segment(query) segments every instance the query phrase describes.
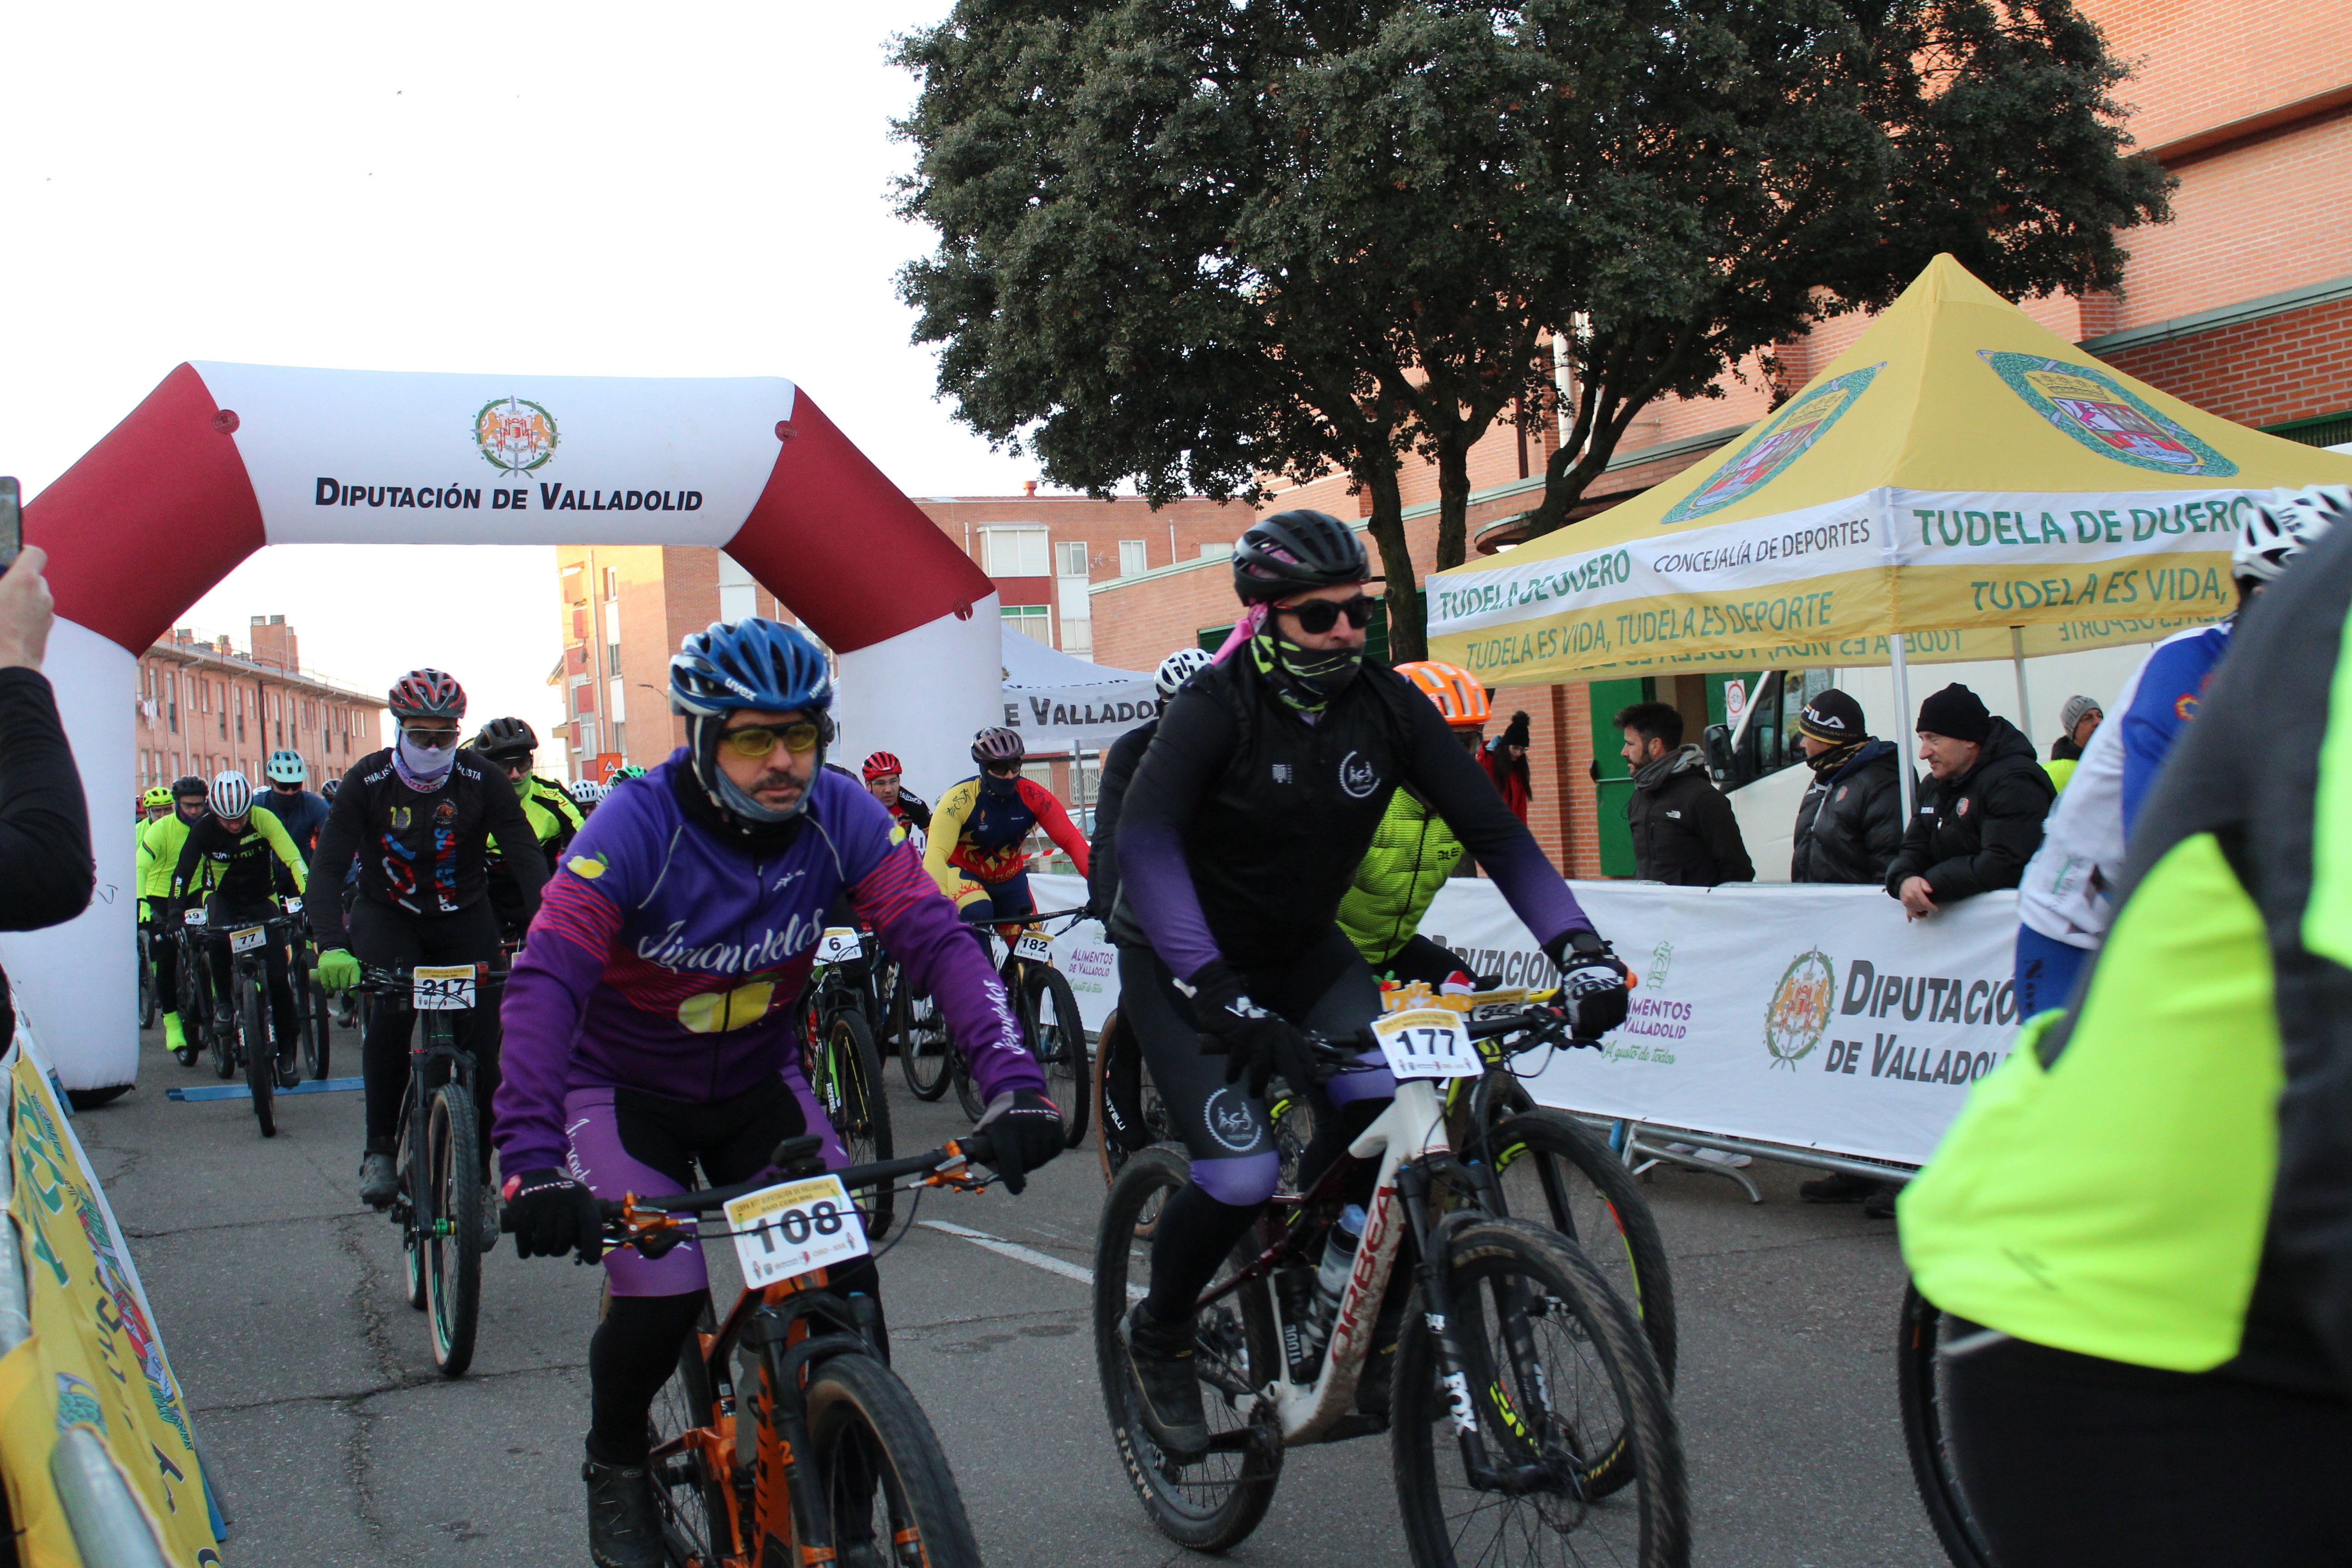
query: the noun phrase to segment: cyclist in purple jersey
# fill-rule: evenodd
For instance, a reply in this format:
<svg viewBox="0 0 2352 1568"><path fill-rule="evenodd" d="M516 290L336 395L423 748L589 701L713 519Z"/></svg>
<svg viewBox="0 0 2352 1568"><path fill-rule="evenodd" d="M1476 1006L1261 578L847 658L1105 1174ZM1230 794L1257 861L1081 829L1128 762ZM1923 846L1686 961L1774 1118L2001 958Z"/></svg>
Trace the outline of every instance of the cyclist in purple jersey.
<svg viewBox="0 0 2352 1568"><path fill-rule="evenodd" d="M822 652L794 628L750 617L690 637L672 663L671 700L688 718L688 745L642 777L619 781L563 854L505 992L506 1061L494 1129L520 1254L594 1256L600 1246L597 1199L687 1191L695 1163L715 1185L758 1175L778 1142L807 1131L823 1137L828 1163L844 1163L842 1146L801 1074L794 1000L803 990L830 905L841 894L905 965L911 983L937 998L983 1096L999 1169L1013 1190L1062 1147L1061 1123L993 973L908 846L892 841L890 815L855 778L823 765L833 687ZM701 1249L689 1241L655 1260L625 1249L604 1258L613 1300L590 1347L592 1411L586 1464L592 1549L598 1563L626 1568L665 1562L646 1469L647 1412L707 1299ZM831 1272L833 1289L875 1295L877 1274L865 1258Z"/></svg>

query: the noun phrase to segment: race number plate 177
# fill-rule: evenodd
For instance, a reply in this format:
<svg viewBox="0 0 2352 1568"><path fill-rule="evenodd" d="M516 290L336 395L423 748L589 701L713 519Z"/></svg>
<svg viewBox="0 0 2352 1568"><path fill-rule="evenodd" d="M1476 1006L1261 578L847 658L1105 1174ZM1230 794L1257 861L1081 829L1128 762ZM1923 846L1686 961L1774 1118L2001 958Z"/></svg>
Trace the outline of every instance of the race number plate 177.
<svg viewBox="0 0 2352 1568"><path fill-rule="evenodd" d="M476 1005L476 970L474 965L417 966L413 971L413 1009L419 1011L450 1011L470 1009Z"/></svg>
<svg viewBox="0 0 2352 1568"><path fill-rule="evenodd" d="M1374 1022L1373 1028L1394 1076L1399 1079L1464 1077L1476 1074L1482 1069L1459 1015L1448 1009L1428 1008L1391 1013Z"/></svg>
<svg viewBox="0 0 2352 1568"><path fill-rule="evenodd" d="M757 1289L866 1255L870 1247L857 1214L839 1176L825 1174L763 1188L728 1202L725 1208L745 1287Z"/></svg>
<svg viewBox="0 0 2352 1568"><path fill-rule="evenodd" d="M1050 963L1053 954L1051 940L1043 931L1025 931L1018 940L1015 945L1016 955L1024 960Z"/></svg>

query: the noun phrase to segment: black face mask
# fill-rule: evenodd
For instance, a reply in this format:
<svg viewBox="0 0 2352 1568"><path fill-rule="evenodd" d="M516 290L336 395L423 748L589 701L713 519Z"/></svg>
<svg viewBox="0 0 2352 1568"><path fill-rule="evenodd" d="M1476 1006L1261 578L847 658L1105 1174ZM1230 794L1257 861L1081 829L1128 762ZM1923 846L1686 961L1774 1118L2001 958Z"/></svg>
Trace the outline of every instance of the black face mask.
<svg viewBox="0 0 2352 1568"><path fill-rule="evenodd" d="M1008 797L1016 793L1020 775L1001 776L983 769L980 775L980 784L982 793L994 796Z"/></svg>
<svg viewBox="0 0 2352 1568"><path fill-rule="evenodd" d="M1303 713L1317 713L1346 689L1359 674L1364 651L1361 646L1318 650L1304 649L1274 629L1270 616L1266 627L1251 639L1251 655L1259 670L1269 678L1282 700Z"/></svg>

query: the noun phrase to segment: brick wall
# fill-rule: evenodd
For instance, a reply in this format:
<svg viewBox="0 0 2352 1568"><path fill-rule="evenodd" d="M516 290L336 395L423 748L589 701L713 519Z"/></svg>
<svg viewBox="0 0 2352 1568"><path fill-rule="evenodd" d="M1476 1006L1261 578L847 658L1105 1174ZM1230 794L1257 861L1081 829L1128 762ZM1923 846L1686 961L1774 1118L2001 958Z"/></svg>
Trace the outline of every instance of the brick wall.
<svg viewBox="0 0 2352 1568"><path fill-rule="evenodd" d="M139 789L193 774L208 780L222 770L236 769L260 786L269 752L281 749L298 751L309 766L312 789L384 743L377 722L382 700L309 679L290 679L274 665L264 665L237 653L224 657L216 645L168 640L158 644L138 660L133 710L134 777Z"/></svg>
<svg viewBox="0 0 2352 1568"><path fill-rule="evenodd" d="M2198 406L2244 425L2269 425L2352 410L2352 300L2339 300L2106 354L2115 368Z"/></svg>
<svg viewBox="0 0 2352 1568"><path fill-rule="evenodd" d="M2116 94L2132 109L2129 126L2140 148L2159 148L2208 127L2225 125L2277 106L2296 102L2343 84L2347 17L2341 0L2267 0L2262 5L2212 5L2201 0L2082 0L2081 9L2101 27L2111 52L2135 71Z"/></svg>
<svg viewBox="0 0 2352 1568"><path fill-rule="evenodd" d="M1171 651L1195 644L1200 628L1233 623L1239 611L1227 563L1212 562L1155 576L1126 580L1091 594L1097 663L1112 668L1150 671Z"/></svg>

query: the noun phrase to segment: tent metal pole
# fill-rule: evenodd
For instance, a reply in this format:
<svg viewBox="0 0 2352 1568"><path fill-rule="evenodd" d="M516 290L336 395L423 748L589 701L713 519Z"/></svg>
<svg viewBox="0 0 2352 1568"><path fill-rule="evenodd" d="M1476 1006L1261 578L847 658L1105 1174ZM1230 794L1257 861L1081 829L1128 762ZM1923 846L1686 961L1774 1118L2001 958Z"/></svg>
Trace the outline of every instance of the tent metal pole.
<svg viewBox="0 0 2352 1568"><path fill-rule="evenodd" d="M2012 626L2011 631L2013 666L2021 716L2021 727L2030 742L2033 736L2021 627Z"/></svg>
<svg viewBox="0 0 2352 1568"><path fill-rule="evenodd" d="M1898 785L1902 816L1906 833L1916 808L1913 769L1909 754L1912 749L1911 734L1914 727L1908 689L1907 670L1903 634L1898 632L1889 635L1890 667L1897 711L1895 731L1898 758Z"/></svg>

